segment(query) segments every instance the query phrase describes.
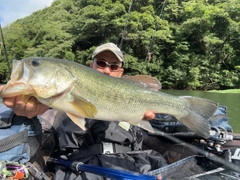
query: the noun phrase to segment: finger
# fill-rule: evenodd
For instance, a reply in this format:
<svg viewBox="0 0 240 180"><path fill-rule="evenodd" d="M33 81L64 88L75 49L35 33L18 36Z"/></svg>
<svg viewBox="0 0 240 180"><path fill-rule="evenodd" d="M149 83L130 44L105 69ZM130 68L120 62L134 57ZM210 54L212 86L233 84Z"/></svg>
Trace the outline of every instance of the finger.
<svg viewBox="0 0 240 180"><path fill-rule="evenodd" d="M3 102L6 106L10 108L14 108L15 104L15 98L17 97L11 97L9 98L3 98Z"/></svg>
<svg viewBox="0 0 240 180"><path fill-rule="evenodd" d="M149 120L150 120L154 119L155 115L155 113L151 111L147 111L146 113L145 111L144 118L144 119Z"/></svg>
<svg viewBox="0 0 240 180"><path fill-rule="evenodd" d="M26 116L29 118L31 118L38 115L42 114L49 109L49 107L39 102L35 97L31 97L27 102L25 108L25 112L27 112Z"/></svg>
<svg viewBox="0 0 240 180"><path fill-rule="evenodd" d="M23 116L25 116L29 118L32 118L38 115L40 115L47 111L49 108L49 107L44 105L40 103L38 105L37 103L36 110L32 110L26 111L24 112L29 112Z"/></svg>
<svg viewBox="0 0 240 180"><path fill-rule="evenodd" d="M38 104L38 102L36 98L34 97L29 97L27 101L25 103L25 111L30 111L28 112L35 111L36 111Z"/></svg>
<svg viewBox="0 0 240 180"><path fill-rule="evenodd" d="M26 105L28 101L31 97L32 96L23 95L19 95L18 97L17 95L15 99L14 110L21 111L25 111L26 109Z"/></svg>
<svg viewBox="0 0 240 180"><path fill-rule="evenodd" d="M32 99L32 96L22 95L18 95L20 96L16 96L15 99L13 110L16 115L20 116L24 116L28 117L30 113L36 109L36 108L32 102L30 100ZM29 102L30 101L30 104Z"/></svg>
<svg viewBox="0 0 240 180"><path fill-rule="evenodd" d="M36 111L37 115L40 115L47 111L49 108L49 107L41 103L38 103L37 110Z"/></svg>

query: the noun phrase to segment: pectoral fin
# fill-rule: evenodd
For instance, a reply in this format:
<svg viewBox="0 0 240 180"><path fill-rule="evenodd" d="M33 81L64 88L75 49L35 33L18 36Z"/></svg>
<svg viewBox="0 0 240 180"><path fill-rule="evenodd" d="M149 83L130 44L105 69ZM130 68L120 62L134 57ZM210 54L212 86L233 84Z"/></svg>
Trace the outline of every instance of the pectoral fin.
<svg viewBox="0 0 240 180"><path fill-rule="evenodd" d="M155 133L155 132L150 123L146 120L140 120L142 121L138 121L130 122L131 124L139 127L146 130L147 131L152 132L150 133Z"/></svg>
<svg viewBox="0 0 240 180"><path fill-rule="evenodd" d="M127 131L129 131L130 127L130 124L127 122L119 122L118 125Z"/></svg>
<svg viewBox="0 0 240 180"><path fill-rule="evenodd" d="M86 130L85 125L86 121L85 123L85 118L84 118L80 116L75 115L70 113L66 113L71 120L83 130L85 131Z"/></svg>
<svg viewBox="0 0 240 180"><path fill-rule="evenodd" d="M92 118L94 118L97 113L97 111L96 107L85 99L81 97L75 98L77 97L74 97L72 102L71 103L71 104L75 110L76 109L83 117Z"/></svg>

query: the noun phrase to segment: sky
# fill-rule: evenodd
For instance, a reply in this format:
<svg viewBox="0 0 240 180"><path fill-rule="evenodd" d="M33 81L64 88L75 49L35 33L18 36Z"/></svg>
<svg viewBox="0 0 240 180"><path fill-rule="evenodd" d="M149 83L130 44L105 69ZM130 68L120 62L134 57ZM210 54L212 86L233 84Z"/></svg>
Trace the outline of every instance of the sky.
<svg viewBox="0 0 240 180"><path fill-rule="evenodd" d="M51 5L51 3L55 0L0 0L0 22L2 27L3 27L10 24L18 19L20 19L30 15L34 12L38 10L42 9Z"/></svg>

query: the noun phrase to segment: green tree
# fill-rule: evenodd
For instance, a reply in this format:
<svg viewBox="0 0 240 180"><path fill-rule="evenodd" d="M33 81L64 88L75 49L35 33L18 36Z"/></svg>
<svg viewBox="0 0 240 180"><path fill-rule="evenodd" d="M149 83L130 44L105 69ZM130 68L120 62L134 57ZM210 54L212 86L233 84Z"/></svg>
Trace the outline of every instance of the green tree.
<svg viewBox="0 0 240 180"><path fill-rule="evenodd" d="M102 43L111 41L119 45L121 41L122 48L125 58L125 73L129 75L142 74L147 74L156 77L162 81L163 88L204 90L213 89L240 88L240 75L239 71L240 57L240 20L240 0L170 0L166 1L148 0L133 1L132 7L129 0L55 0L50 7L35 12L31 15L25 18L19 20L4 28L4 33L9 60L15 59L19 59L30 56L42 56L69 59L88 66L91 59L91 55L95 47ZM0 77L2 81L8 78L5 57L0 55ZM127 12L131 6L131 12ZM164 12L162 10L165 4Z"/></svg>

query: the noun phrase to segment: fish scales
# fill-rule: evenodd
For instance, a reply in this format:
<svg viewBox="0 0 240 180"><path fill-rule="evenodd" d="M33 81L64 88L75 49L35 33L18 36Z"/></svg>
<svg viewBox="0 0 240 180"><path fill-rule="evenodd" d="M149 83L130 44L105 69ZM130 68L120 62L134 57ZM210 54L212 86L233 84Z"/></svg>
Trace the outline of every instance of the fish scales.
<svg viewBox="0 0 240 180"><path fill-rule="evenodd" d="M107 115L110 119L114 116L125 114L130 114L126 117L128 118L132 116L136 116L136 112L140 111L139 112L139 117L142 117L142 112L147 112L145 111L151 110L157 112L161 111L164 113L171 113L171 107L178 108L183 107L183 101L176 103L181 100L172 96L174 98L173 102L169 101L169 97L163 98L158 92L152 91L136 83L131 82L131 85L128 80L122 79L121 81L117 81L113 78L106 76L109 78L105 78L106 75L101 74L103 78L101 78L94 76L91 78L88 74L89 83L84 83L83 89L88 90L84 93L79 91L83 96L87 97L88 96L84 94L89 94L89 89L91 89L93 83L95 84L94 89L96 88L96 93L97 97L102 97L97 99L93 96L87 98L98 107L101 108L102 115L100 114L96 114L103 118ZM118 104L118 106L113 106L113 104ZM108 111L111 110L111 113Z"/></svg>

